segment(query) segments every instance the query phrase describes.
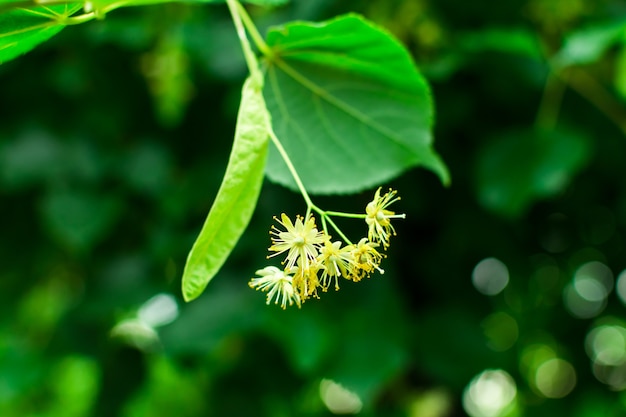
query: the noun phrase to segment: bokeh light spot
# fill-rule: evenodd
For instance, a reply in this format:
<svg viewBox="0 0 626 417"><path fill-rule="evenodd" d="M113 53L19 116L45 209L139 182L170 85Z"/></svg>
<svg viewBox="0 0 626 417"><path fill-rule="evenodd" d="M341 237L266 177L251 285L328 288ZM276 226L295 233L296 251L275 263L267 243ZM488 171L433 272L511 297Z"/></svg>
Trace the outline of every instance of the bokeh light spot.
<svg viewBox="0 0 626 417"><path fill-rule="evenodd" d="M361 400L358 395L339 384L329 379L323 379L320 383L319 390L321 399L328 409L334 414L356 414L360 412L363 405Z"/></svg>
<svg viewBox="0 0 626 417"><path fill-rule="evenodd" d="M111 336L122 340L126 343L139 349L145 351L151 351L159 344L159 338L157 332L150 326L149 326L137 319L128 319L116 324L111 331Z"/></svg>
<svg viewBox="0 0 626 417"><path fill-rule="evenodd" d="M614 279L612 272L608 266L601 262L595 261L591 261L580 266L576 271L574 275L574 283L576 287L578 287L577 282L585 282L594 281L600 285L601 285L604 290L605 296L609 294L613 289ZM581 295L585 296L582 292Z"/></svg>
<svg viewBox="0 0 626 417"><path fill-rule="evenodd" d="M595 377L601 382L607 385L609 385L612 390L619 391L626 389L626 364L618 366L613 366L603 365L597 362L593 363L592 370Z"/></svg>
<svg viewBox="0 0 626 417"><path fill-rule="evenodd" d="M410 403L408 411L408 417L444 417L450 415L455 401L454 397L446 390L442 388L435 388L419 393L414 400Z"/></svg>
<svg viewBox="0 0 626 417"><path fill-rule="evenodd" d="M543 344L535 344L525 347L521 356L520 365L528 380L532 380L536 371L537 367L546 361L557 357L555 351L550 346Z"/></svg>
<svg viewBox="0 0 626 417"><path fill-rule="evenodd" d="M178 316L179 312L177 303L174 297L169 294L162 293L154 296L144 303L140 308L138 312L138 319L143 323L151 327L159 327L173 322Z"/></svg>
<svg viewBox="0 0 626 417"><path fill-rule="evenodd" d="M603 325L593 329L587 336L586 341L586 349L588 354L593 361L601 365L617 366L626 363L626 328L616 325Z"/></svg>
<svg viewBox="0 0 626 417"><path fill-rule="evenodd" d="M544 362L536 369L534 382L537 389L545 398L562 398L569 394L574 388L576 384L576 373L574 367L568 362L559 358L553 358Z"/></svg>
<svg viewBox="0 0 626 417"><path fill-rule="evenodd" d="M588 277L582 277L575 280L573 284L575 291L584 299L590 302L599 302L603 301L607 294L605 287L598 281L592 278Z"/></svg>
<svg viewBox="0 0 626 417"><path fill-rule="evenodd" d="M607 298L613 288L614 280L612 272L603 262L594 261L583 263L576 271L571 284L567 285L564 289L563 295L565 306L573 316L580 318L591 318L597 316L605 307L607 303Z"/></svg>
<svg viewBox="0 0 626 417"><path fill-rule="evenodd" d="M122 339L127 343L141 350L150 351L157 347L160 343L158 334L155 328L171 323L178 317L179 311L177 303L175 299L171 294L162 293L156 295L148 300L138 309L136 318L125 319L115 325L111 331L111 336Z"/></svg>
<svg viewBox="0 0 626 417"><path fill-rule="evenodd" d="M509 271L505 264L496 258L491 257L484 259L477 264L474 269L472 275L472 282L476 289L483 294L493 296L501 292L507 285L509 281Z"/></svg>
<svg viewBox="0 0 626 417"><path fill-rule="evenodd" d="M513 379L508 373L503 370L486 370L473 378L464 391L463 396L463 406L466 412L472 417L498 417L507 413L514 404L517 391L516 385Z"/></svg>
<svg viewBox="0 0 626 417"><path fill-rule="evenodd" d="M626 304L626 270L623 270L619 275L617 279L616 288L616 290L618 297L623 304Z"/></svg>
<svg viewBox="0 0 626 417"><path fill-rule="evenodd" d="M589 298L593 298L590 292L586 293L587 298L583 297L580 292L576 289L574 284L572 283L566 285L563 291L563 298L565 306L572 316L584 319L595 317L603 311L606 305L606 297L601 298L600 300L592 301ZM587 288L583 285L582 291L587 291ZM596 291L599 287L595 287Z"/></svg>

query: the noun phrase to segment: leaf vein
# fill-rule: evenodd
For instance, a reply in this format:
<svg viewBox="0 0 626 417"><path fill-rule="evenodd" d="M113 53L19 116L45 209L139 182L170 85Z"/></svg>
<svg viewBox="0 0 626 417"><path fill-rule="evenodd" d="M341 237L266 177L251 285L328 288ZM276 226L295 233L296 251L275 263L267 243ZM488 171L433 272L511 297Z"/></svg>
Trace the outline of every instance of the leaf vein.
<svg viewBox="0 0 626 417"><path fill-rule="evenodd" d="M377 122L369 116L355 109L351 106L343 101L331 95L324 89L320 87L288 64L281 60L276 60L276 65L295 81L313 93L352 117L358 121L367 125L372 129L389 139L397 145L405 149L412 154L412 149L405 144L401 139L394 134L394 132Z"/></svg>

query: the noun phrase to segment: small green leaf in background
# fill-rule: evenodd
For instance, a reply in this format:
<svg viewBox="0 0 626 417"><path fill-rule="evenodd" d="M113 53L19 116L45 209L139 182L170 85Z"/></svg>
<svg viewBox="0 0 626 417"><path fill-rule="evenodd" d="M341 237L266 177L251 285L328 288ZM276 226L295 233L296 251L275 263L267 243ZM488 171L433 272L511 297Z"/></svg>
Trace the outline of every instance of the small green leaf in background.
<svg viewBox="0 0 626 417"><path fill-rule="evenodd" d="M168 187L170 183L172 174L172 159L170 154L168 154L166 148L155 142L150 142L146 141L135 146L129 149L128 153L123 159L120 171L124 181L138 193L155 197L161 195ZM145 174L150 172L150 176Z"/></svg>
<svg viewBox="0 0 626 417"><path fill-rule="evenodd" d="M447 169L432 148L433 109L428 85L416 68L404 47L387 33L359 16L350 14L320 24L300 22L274 28L268 33L267 42L275 55L267 62L267 78L264 92L268 109L273 118L275 131L293 162L307 190L313 193L323 194L356 192L390 180L409 168L421 165L435 172L445 184L449 181ZM285 164L277 152L271 147L267 172L270 179L293 189L295 184Z"/></svg>
<svg viewBox="0 0 626 417"><path fill-rule="evenodd" d="M94 359L84 356L72 355L68 355L57 361L53 365L50 374L55 376L48 379L49 389L55 395L51 397L55 399L51 404L51 410L49 415L62 415L66 417L81 417L89 414L96 401L100 384L98 363Z"/></svg>
<svg viewBox="0 0 626 417"><path fill-rule="evenodd" d="M542 57L541 46L537 38L536 34L529 30L518 28L490 28L479 31L464 33L459 42L461 47L469 52L476 52L489 51L516 54L533 58L538 58Z"/></svg>
<svg viewBox="0 0 626 417"><path fill-rule="evenodd" d="M65 18L69 17L77 11L82 8L82 4L64 4L64 5L36 7L31 9L13 9L4 13L0 13L0 64L4 63L16 57L29 51L39 44L47 40L57 33L66 26L63 22Z"/></svg>
<svg viewBox="0 0 626 417"><path fill-rule="evenodd" d="M88 250L105 237L118 217L120 209L118 200L112 196L101 195L79 191L70 191L60 190L52 192L43 199L41 206L42 219L48 232L64 246L74 251L79 252Z"/></svg>
<svg viewBox="0 0 626 417"><path fill-rule="evenodd" d="M479 201L483 206L504 215L514 217L522 214L536 200L555 195L563 191L578 172L590 158L590 142L588 138L572 131L566 130L543 131L539 130L524 130L505 133L486 145L480 152L477 158L476 175L476 184Z"/></svg>
<svg viewBox="0 0 626 417"><path fill-rule="evenodd" d="M0 147L0 185L11 189L15 189L41 182L54 175L60 165L63 149L61 144L51 134L34 129L30 129L9 140L4 137Z"/></svg>
<svg viewBox="0 0 626 417"><path fill-rule="evenodd" d="M270 124L262 93L262 84L259 79L250 76L244 84L233 146L225 175L217 195L201 231L189 254L183 274L182 290L185 301L190 301L199 296L209 282L220 269L247 226L255 208L263 180L267 154Z"/></svg>
<svg viewBox="0 0 626 417"><path fill-rule="evenodd" d="M625 36L626 24L624 20L615 22L606 22L575 31L567 36L562 48L555 57L554 61L558 66L581 65L588 64L596 61L612 46Z"/></svg>
<svg viewBox="0 0 626 417"><path fill-rule="evenodd" d="M165 127L171 127L179 125L185 115L186 108L194 93L194 86L190 76L190 70L189 57L185 49L182 38L179 34L171 31L162 35L152 51L143 55L141 67L153 97L157 118Z"/></svg>
<svg viewBox="0 0 626 417"><path fill-rule="evenodd" d="M102 157L97 156L92 142L87 138L81 140L63 141L61 135L54 135L37 127L29 127L23 131L16 134L14 133L0 141L0 187L13 190L31 187L40 184L48 184L67 181L70 177L77 178L88 183L97 182L103 174L105 164Z"/></svg>

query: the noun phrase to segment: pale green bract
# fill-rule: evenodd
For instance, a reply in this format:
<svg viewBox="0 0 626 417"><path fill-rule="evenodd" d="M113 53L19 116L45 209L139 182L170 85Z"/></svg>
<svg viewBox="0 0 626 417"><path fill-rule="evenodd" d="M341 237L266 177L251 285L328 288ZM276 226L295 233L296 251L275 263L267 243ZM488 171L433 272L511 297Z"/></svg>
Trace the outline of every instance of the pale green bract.
<svg viewBox="0 0 626 417"><path fill-rule="evenodd" d="M247 226L256 205L263 181L269 138L270 121L262 93L262 80L251 75L244 84L233 146L224 178L204 225L190 253L183 273L182 288L184 299L190 301L199 296L210 281L220 269Z"/></svg>

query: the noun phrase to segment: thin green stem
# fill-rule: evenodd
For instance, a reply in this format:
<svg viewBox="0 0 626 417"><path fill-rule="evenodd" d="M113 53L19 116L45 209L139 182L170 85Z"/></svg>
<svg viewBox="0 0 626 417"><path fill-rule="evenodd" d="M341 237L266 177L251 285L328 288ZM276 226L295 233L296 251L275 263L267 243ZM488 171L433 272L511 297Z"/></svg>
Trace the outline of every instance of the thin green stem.
<svg viewBox="0 0 626 417"><path fill-rule="evenodd" d="M341 212L329 211L324 212L329 216L341 217L348 218L363 219L367 217L367 214L361 214L349 213Z"/></svg>
<svg viewBox="0 0 626 417"><path fill-rule="evenodd" d="M240 13L243 8L237 0L226 0L230 12L237 32L247 65L251 75L258 77L260 72L256 58L253 52L249 41L247 37L245 28L242 22L242 18Z"/></svg>
<svg viewBox="0 0 626 417"><path fill-rule="evenodd" d="M326 234L328 234L327 223L326 225L326 220L325 216L322 215L321 217L322 229Z"/></svg>
<svg viewBox="0 0 626 417"><path fill-rule="evenodd" d="M557 123L563 95L565 88L565 84L562 80L565 74L558 74L554 72L550 72L547 77L546 82L535 122L535 126L551 129L555 127Z"/></svg>
<svg viewBox="0 0 626 417"><path fill-rule="evenodd" d="M93 20L97 18L97 14L94 12L88 12L90 13L85 13L80 15L69 17L63 19L62 22L65 25L75 25L84 23Z"/></svg>
<svg viewBox="0 0 626 417"><path fill-rule="evenodd" d="M352 244L352 243L347 237L327 214L326 211L323 215L322 213L322 218L326 220L333 228L342 239L348 244Z"/></svg>
<svg viewBox="0 0 626 417"><path fill-rule="evenodd" d="M256 26L251 19L249 15L241 3L237 3L239 16L240 16L253 41L261 53L265 56L269 58L273 55L272 49L268 46L259 32Z"/></svg>
<svg viewBox="0 0 626 417"><path fill-rule="evenodd" d="M308 207L307 212L307 218L311 208L312 209L320 214L325 213L314 205L305 188L290 158L279 139L277 137L273 130L274 129L270 129L269 134L272 141L284 161L305 201Z"/></svg>
<svg viewBox="0 0 626 417"><path fill-rule="evenodd" d="M91 10L83 14L74 16L68 17L63 18L61 22L65 25L76 25L84 23L96 19L102 19L108 13L116 9L127 6L133 5L133 2L131 1L122 0L114 3L111 3L104 7L100 9ZM51 3L53 2L47 1L45 3Z"/></svg>

